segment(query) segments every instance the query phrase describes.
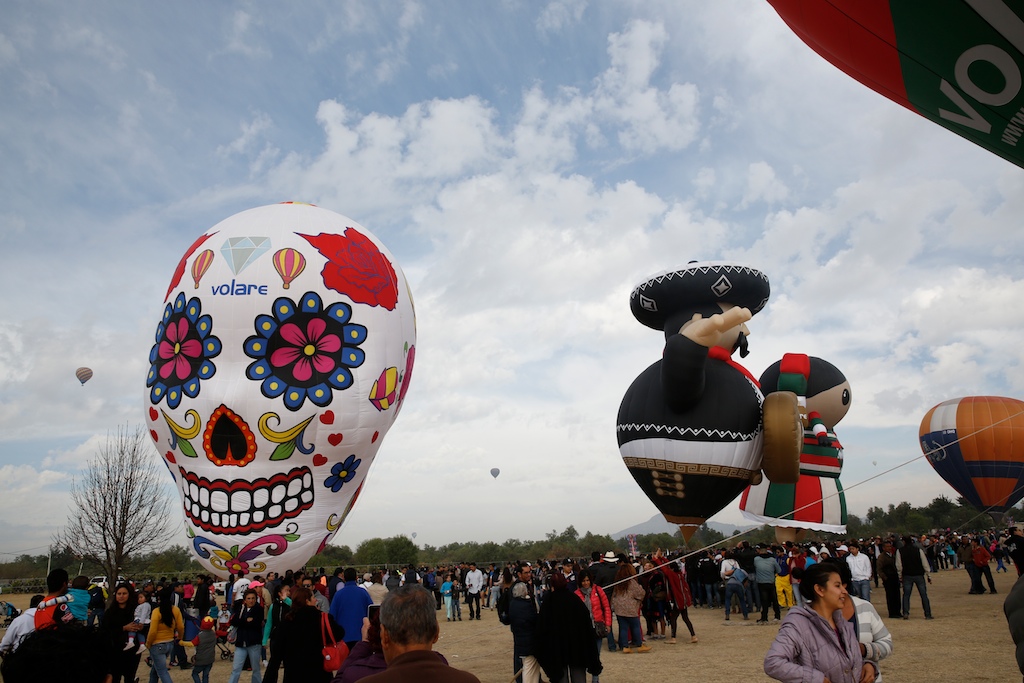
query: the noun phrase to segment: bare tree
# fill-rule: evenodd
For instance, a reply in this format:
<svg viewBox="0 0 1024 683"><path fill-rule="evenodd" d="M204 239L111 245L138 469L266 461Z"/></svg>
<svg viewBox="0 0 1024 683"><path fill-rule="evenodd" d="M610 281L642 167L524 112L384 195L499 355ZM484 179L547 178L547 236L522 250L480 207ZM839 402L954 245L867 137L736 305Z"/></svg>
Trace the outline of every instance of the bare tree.
<svg viewBox="0 0 1024 683"><path fill-rule="evenodd" d="M140 425L133 428L125 426L110 435L88 463L82 475L74 481L71 490L72 503L67 526L54 538L56 544L67 548L82 558L103 566L112 586L127 559L135 555L160 549L167 543L170 517L169 499L164 482L164 475L157 462L146 431Z"/></svg>

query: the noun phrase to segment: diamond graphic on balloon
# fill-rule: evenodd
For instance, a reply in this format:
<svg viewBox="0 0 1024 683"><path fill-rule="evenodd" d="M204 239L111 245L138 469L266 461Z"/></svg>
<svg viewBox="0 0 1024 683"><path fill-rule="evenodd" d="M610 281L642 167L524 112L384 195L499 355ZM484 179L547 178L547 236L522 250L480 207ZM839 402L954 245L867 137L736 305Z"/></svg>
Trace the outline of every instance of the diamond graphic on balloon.
<svg viewBox="0 0 1024 683"><path fill-rule="evenodd" d="M221 249L222 254L229 264L232 271L236 276L270 250L271 246L271 241L269 237L255 236L246 236L244 237L231 237L226 240Z"/></svg>

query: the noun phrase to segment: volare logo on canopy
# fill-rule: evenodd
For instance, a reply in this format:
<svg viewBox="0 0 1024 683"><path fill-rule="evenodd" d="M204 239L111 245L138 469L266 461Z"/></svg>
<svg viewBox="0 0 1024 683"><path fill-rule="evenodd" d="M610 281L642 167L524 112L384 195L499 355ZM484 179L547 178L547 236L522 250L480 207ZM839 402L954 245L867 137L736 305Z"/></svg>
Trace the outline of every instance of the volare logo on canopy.
<svg viewBox="0 0 1024 683"><path fill-rule="evenodd" d="M264 296L268 294L268 286L264 284L260 285L254 284L249 284L237 282L233 279L229 283L225 283L211 286L211 295L216 296L244 296L256 294Z"/></svg>

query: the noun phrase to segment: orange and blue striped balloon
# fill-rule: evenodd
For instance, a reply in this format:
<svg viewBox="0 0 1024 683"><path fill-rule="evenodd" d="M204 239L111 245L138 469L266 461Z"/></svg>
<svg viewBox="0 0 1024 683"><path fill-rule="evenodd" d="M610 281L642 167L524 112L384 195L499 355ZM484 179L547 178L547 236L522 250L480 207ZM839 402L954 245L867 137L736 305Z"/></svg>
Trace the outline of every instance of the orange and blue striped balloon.
<svg viewBox="0 0 1024 683"><path fill-rule="evenodd" d="M943 402L929 410L921 422L919 433L920 444L935 471L969 502L980 510L998 514L1004 513L1024 497L1024 402L1011 398L980 396L955 399Z"/></svg>

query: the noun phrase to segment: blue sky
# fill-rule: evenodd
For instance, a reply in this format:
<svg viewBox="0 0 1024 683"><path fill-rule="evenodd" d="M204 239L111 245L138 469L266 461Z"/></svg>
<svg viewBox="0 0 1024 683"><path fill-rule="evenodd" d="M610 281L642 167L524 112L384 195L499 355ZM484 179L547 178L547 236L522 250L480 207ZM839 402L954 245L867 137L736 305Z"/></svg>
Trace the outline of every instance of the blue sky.
<svg viewBox="0 0 1024 683"><path fill-rule="evenodd" d="M613 431L619 401L634 377L661 354L662 336L637 324L628 311L629 291L646 276L696 260L738 260L767 272L773 298L753 322L748 367L756 374L789 351L826 357L847 373L855 406L837 430L847 451L843 480L852 512L905 499L919 505L950 491L923 460L859 488L850 485L920 454L916 439L918 421L932 404L961 395L1022 395L1022 171L854 83L803 45L765 2L553 2L177 3L169 4L11 2L0 30L0 288L0 552L40 551L66 518L69 483L106 433L121 424L142 424L147 353L168 281L182 253L200 233L239 210L281 201L306 201L348 215L377 234L401 264L415 293L419 331L416 374L402 415L386 439L359 504L334 542L356 546L363 538L417 532L417 543L538 537L557 527L609 533L644 520L655 511L620 461ZM95 368L94 380L80 388L72 373L80 364ZM734 503L715 518L728 524L742 521Z"/></svg>

